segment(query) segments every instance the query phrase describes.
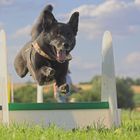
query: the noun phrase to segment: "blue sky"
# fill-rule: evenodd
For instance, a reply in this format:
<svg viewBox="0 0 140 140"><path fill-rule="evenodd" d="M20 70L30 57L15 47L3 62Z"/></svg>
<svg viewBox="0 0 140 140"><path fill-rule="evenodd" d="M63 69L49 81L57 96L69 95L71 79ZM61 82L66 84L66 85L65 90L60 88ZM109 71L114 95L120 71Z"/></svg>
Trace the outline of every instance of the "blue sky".
<svg viewBox="0 0 140 140"><path fill-rule="evenodd" d="M30 30L33 24L41 11L46 4L51 4L55 7L53 12L57 20L63 22L67 22L72 12L76 11L80 11L80 20L79 29L77 37L77 41L76 46L72 53L73 59L70 63L71 75L74 83L86 81L90 80L93 76L97 74L101 74L101 53L102 37L105 30L111 30L113 37L113 42L115 61L115 68L117 76L128 76L136 78L140 77L140 17L140 0L95 0L97 1L89 0L72 0L68 1L64 0L23 0L0 0L0 28L4 28L7 34L8 60L9 73L11 74L15 82L23 82L32 79L28 76L23 79L19 78L14 71L13 62L15 56L20 49L26 42L30 40Z"/></svg>

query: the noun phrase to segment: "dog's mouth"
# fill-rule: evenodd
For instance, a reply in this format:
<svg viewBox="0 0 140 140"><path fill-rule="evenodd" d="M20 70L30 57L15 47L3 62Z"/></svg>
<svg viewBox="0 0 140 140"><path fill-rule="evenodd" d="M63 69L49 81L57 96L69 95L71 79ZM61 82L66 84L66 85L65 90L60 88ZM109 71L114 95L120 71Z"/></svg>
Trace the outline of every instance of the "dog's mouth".
<svg viewBox="0 0 140 140"><path fill-rule="evenodd" d="M61 49L63 50L58 50L57 48L53 46L53 50L55 57L56 61L58 61L60 63L65 63L63 62L68 61L72 59L72 58L71 54L66 51L68 50L65 50Z"/></svg>

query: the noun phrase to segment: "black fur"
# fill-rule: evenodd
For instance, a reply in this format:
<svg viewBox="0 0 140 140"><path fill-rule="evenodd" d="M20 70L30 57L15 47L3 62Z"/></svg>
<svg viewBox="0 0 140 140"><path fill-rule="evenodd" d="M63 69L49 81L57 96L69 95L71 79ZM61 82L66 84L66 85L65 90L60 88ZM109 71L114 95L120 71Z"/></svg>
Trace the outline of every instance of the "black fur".
<svg viewBox="0 0 140 140"><path fill-rule="evenodd" d="M54 80L56 81L56 85L65 92L66 92L67 94L68 90L66 83L66 76L68 69L69 62L65 57L65 53L67 57L68 56L70 52L74 47L76 42L75 39L78 29L78 25L79 13L77 12L73 13L68 23L67 24L58 22L57 21L53 15L51 11L53 9L51 5L49 5L43 10L37 22L33 27L31 34L32 36L32 41L31 41L26 44L17 55L14 63L15 69L17 73L20 77L24 77L30 70L28 65L29 61L29 51L30 53L30 59L32 63L34 74L35 72L36 82L40 85L44 85L48 82ZM47 59L42 56L35 51L36 50L30 46L32 46L31 42L36 41L42 50L52 58L52 60Z"/></svg>

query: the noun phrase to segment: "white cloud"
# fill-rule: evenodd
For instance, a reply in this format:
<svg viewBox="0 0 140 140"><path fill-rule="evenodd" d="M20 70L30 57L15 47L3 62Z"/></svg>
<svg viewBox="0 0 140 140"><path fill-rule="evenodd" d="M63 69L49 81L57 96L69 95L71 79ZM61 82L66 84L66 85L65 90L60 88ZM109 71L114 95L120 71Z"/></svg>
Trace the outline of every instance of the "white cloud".
<svg viewBox="0 0 140 140"><path fill-rule="evenodd" d="M83 5L73 10L72 13L75 11L79 11L82 16L87 16L91 17L104 15L109 14L116 11L126 7L127 5L123 2L121 1L119 2L115 0L107 0L109 1L105 1L104 3L97 5Z"/></svg>
<svg viewBox="0 0 140 140"><path fill-rule="evenodd" d="M112 33L117 36L121 36L124 37L133 34L138 33L140 30L140 18L138 18L140 14L140 5L139 7L140 0L131 1L119 0L107 0L97 5L81 5L81 6L74 9L73 9L71 13L72 13L75 11L79 11L80 15L80 17L79 30L81 34L85 34L88 38L92 39L100 35L106 30L111 30Z"/></svg>
<svg viewBox="0 0 140 140"><path fill-rule="evenodd" d="M15 1L13 0L0 0L0 5L9 5L13 3Z"/></svg>
<svg viewBox="0 0 140 140"><path fill-rule="evenodd" d="M119 60L117 64L116 62L116 75L123 76L127 76L135 78L134 77L136 78L140 76L140 52L132 52L130 53L126 56L120 61Z"/></svg>
<svg viewBox="0 0 140 140"><path fill-rule="evenodd" d="M15 34L14 33L12 37L15 38L24 37L30 34L31 29L31 25L28 25L24 27L17 30Z"/></svg>
<svg viewBox="0 0 140 140"><path fill-rule="evenodd" d="M135 0L135 4L140 5L140 0Z"/></svg>
<svg viewBox="0 0 140 140"><path fill-rule="evenodd" d="M140 63L140 52L133 52L127 56L125 62L130 65L139 65Z"/></svg>

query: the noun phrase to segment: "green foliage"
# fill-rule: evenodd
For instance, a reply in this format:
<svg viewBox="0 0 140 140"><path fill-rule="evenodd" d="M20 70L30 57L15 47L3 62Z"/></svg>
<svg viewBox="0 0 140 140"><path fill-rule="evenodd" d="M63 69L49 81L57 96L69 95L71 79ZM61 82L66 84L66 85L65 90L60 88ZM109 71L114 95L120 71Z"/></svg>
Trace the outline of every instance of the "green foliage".
<svg viewBox="0 0 140 140"><path fill-rule="evenodd" d="M117 92L118 102L118 107L123 108L130 108L130 109L134 108L134 103L133 96L134 94L132 89L131 88L131 84L129 82L125 82L128 80L121 78L117 78L116 83Z"/></svg>
<svg viewBox="0 0 140 140"><path fill-rule="evenodd" d="M140 79L139 78L135 80L135 85L140 85Z"/></svg>
<svg viewBox="0 0 140 140"><path fill-rule="evenodd" d="M91 90L93 90L99 94L101 94L101 77L99 76L95 76L91 81L92 86L93 84L93 89Z"/></svg>
<svg viewBox="0 0 140 140"><path fill-rule="evenodd" d="M17 89L17 90L14 91L14 101L16 102L23 103L27 103L36 102L37 98L37 91L36 87L32 86L31 83L28 83L28 85ZM53 88L52 86L48 93L43 93L43 101L46 102L56 102L56 101L53 96Z"/></svg>
<svg viewBox="0 0 140 140"><path fill-rule="evenodd" d="M124 108L128 108L132 109L134 106L133 93L131 86L134 82L134 80L130 78L117 78L116 81L117 92L118 102L118 107ZM70 98L74 98L77 102L85 102L96 101L100 101L101 99L101 77L99 76L95 76L92 80L88 82L91 86L92 84L92 88L87 90L79 90L78 93L74 93ZM14 94L15 94L15 102L36 102L36 87L31 86L31 84L28 84L28 86L22 87L16 90ZM53 95L53 88L52 86L50 90L48 93L44 93L44 102L56 102ZM137 102L139 102L139 97L135 97L134 99L137 99ZM84 83L81 84L84 85Z"/></svg>
<svg viewBox="0 0 140 140"><path fill-rule="evenodd" d="M125 78L121 78L127 85L131 85L130 86L135 84L135 80L129 77Z"/></svg>
<svg viewBox="0 0 140 140"><path fill-rule="evenodd" d="M91 90L87 90L86 92L81 90L80 92L79 90L79 92L72 95L71 98L73 98L77 101L75 102L87 102L96 101L100 101L100 95L96 93L96 92Z"/></svg>
<svg viewBox="0 0 140 140"><path fill-rule="evenodd" d="M49 89L48 93L44 93L43 96L43 101L46 102L56 102L56 100L54 98L53 90L53 86L51 86L50 91Z"/></svg>
<svg viewBox="0 0 140 140"><path fill-rule="evenodd" d="M140 85L140 78L135 79L128 77L124 78L122 78L127 84L132 85Z"/></svg>
<svg viewBox="0 0 140 140"><path fill-rule="evenodd" d="M101 90L101 85L100 87L101 79L98 77L100 76L96 76L93 80L88 83L92 84L92 89L88 90L81 90L77 93L72 95L71 98L76 98L74 99L78 102L87 102L96 101L100 101L101 99L100 100L101 94L100 96ZM82 84L83 86L83 83Z"/></svg>
<svg viewBox="0 0 140 140"><path fill-rule="evenodd" d="M132 109L134 107L133 92L131 88L132 81L130 80L132 79L129 79L117 78L116 81L117 94L118 102L118 107L123 108L128 108ZM100 101L101 99L100 100L101 94L101 78L100 76L95 76L89 83L92 85L92 89L90 90L82 91L78 91L80 92L76 95L71 96L77 100L75 101Z"/></svg>
<svg viewBox="0 0 140 140"><path fill-rule="evenodd" d="M17 90L14 91L14 101L16 102L20 102L21 103L22 102L27 103L32 102L36 102L36 88L29 84L28 85L17 89Z"/></svg>
<svg viewBox="0 0 140 140"><path fill-rule="evenodd" d="M140 107L140 94L135 94L134 97L135 105L138 107Z"/></svg>

